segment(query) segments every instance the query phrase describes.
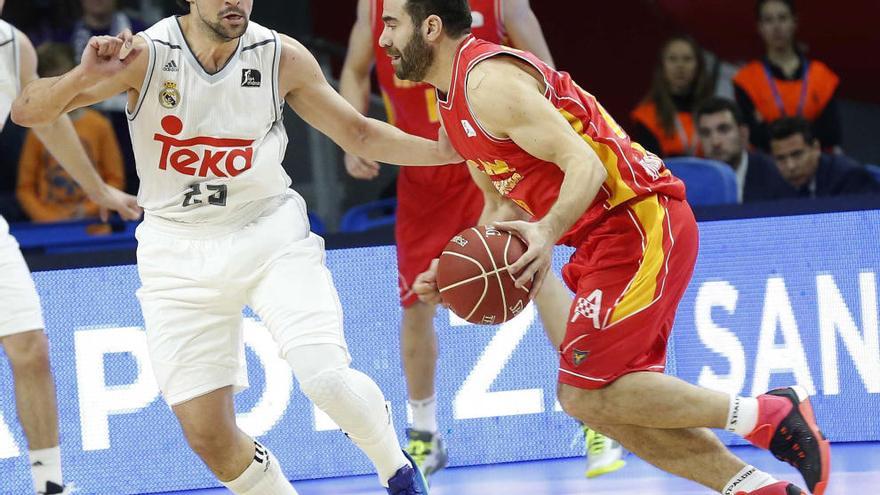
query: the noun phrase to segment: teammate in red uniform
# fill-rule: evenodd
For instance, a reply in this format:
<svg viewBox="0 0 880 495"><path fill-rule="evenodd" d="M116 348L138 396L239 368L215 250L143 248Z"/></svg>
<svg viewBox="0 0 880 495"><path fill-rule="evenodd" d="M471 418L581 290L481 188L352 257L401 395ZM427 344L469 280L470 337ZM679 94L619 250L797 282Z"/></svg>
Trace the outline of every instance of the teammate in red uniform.
<svg viewBox="0 0 880 495"><path fill-rule="evenodd" d="M483 172L479 182L486 193L512 200L534 217L532 222L515 221L496 224L523 237L530 248L510 269L520 285L533 277L538 290L548 271L554 244L561 243L577 248L562 275L577 295L570 309L566 339L560 348L559 399L566 412L621 442L628 449L662 469L730 495L794 495L804 493L795 485L777 480L734 457L707 428L727 428L797 467L813 493L822 495L828 483L831 449L819 430L805 392L796 387L777 390L756 398L733 397L691 385L663 373L667 342L677 307L690 279L697 255L698 231L681 182L668 171L661 160L630 139L592 95L580 88L566 73L557 72L531 54L482 41L470 35L471 14L465 0L386 0L383 13L384 31L380 40L401 79L429 82L437 88L442 122L452 144L472 168ZM437 299L435 269L418 276L416 292L426 300Z"/></svg>
<svg viewBox="0 0 880 495"><path fill-rule="evenodd" d="M408 450L429 475L447 464L444 441L439 433L434 385L437 356L437 344L433 321L435 306L420 302L411 289L415 277L426 269L452 236L466 228L493 220L481 217L483 206L482 195L464 166L443 166L426 168L405 168L400 171L397 190L398 201L396 231L401 305L404 309L401 334L402 360L407 379L409 403L413 413L412 428L408 430ZM382 21L383 0L359 0L357 21L351 33L348 52L341 78L340 93L357 109L366 112L370 93L370 73L374 62L389 122L411 134L436 139L440 125L435 89L427 84L401 80L396 77L390 60L377 43L385 25ZM483 39L511 45L534 53L552 66L552 59L540 26L527 0L470 0L474 33ZM587 431L586 437L590 452L587 473L590 477L614 471L623 466L622 449L618 443L598 433ZM346 154L346 168L354 178L370 180L378 175L379 167L377 163ZM556 313L556 297L566 292L559 282L552 282L538 302L542 314L546 312L543 300L550 300L549 313ZM551 336L555 331L561 341L565 323L560 317L556 324L544 322Z"/></svg>

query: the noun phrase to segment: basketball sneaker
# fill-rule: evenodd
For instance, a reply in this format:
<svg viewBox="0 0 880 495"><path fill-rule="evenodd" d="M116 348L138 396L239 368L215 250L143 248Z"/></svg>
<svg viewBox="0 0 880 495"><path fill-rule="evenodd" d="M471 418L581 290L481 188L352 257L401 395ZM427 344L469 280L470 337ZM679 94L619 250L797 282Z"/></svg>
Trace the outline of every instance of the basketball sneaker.
<svg viewBox="0 0 880 495"><path fill-rule="evenodd" d="M783 481L754 491L748 492L740 491L735 493L735 495L807 495L803 490L792 484Z"/></svg>
<svg viewBox="0 0 880 495"><path fill-rule="evenodd" d="M406 450L412 458L427 478L448 465L448 456L444 440L440 434L407 429L408 444Z"/></svg>
<svg viewBox="0 0 880 495"><path fill-rule="evenodd" d="M802 387L790 387L771 391L757 398L759 406L757 427L745 438L757 447L769 450L776 458L793 466L801 473L810 491L815 495L821 495L825 492L830 474L831 453L830 444L820 430L806 392Z"/></svg>
<svg viewBox="0 0 880 495"><path fill-rule="evenodd" d="M393 477L389 479L387 491L388 495L429 495L428 483L418 466L411 456L404 451L404 453L410 464L403 467L398 470Z"/></svg>
<svg viewBox="0 0 880 495"><path fill-rule="evenodd" d="M582 425L586 445L587 457L587 462L586 477L591 479L599 476L617 471L624 467L626 463L623 459L624 453L623 447L616 441L600 433Z"/></svg>

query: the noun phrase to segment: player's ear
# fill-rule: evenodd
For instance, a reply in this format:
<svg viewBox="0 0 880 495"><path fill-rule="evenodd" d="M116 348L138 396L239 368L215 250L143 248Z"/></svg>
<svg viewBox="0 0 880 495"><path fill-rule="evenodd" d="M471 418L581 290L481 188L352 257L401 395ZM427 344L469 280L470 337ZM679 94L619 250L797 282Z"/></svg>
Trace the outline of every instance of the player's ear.
<svg viewBox="0 0 880 495"><path fill-rule="evenodd" d="M423 33L427 41L435 41L439 38L443 28L443 23L441 18L436 15L432 15L427 18L423 24Z"/></svg>

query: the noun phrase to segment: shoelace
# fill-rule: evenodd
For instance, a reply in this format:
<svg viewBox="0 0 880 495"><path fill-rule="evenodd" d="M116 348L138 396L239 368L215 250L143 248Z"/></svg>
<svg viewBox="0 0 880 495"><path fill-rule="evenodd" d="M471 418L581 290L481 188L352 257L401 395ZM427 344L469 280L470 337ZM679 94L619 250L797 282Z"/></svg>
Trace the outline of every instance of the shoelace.
<svg viewBox="0 0 880 495"><path fill-rule="evenodd" d="M407 450L411 457L415 460L418 465L422 465L427 457L431 452L431 447L430 443L418 440L411 440Z"/></svg>
<svg viewBox="0 0 880 495"><path fill-rule="evenodd" d="M798 442L794 441L792 432L787 427L783 426L779 431L788 444L784 452L774 453L774 456L781 461L785 462L796 468L801 468L800 463L806 459L806 453L802 448Z"/></svg>
<svg viewBox="0 0 880 495"><path fill-rule="evenodd" d="M601 455L606 449L606 437L600 433L588 428L586 431L586 440L587 450L590 455Z"/></svg>

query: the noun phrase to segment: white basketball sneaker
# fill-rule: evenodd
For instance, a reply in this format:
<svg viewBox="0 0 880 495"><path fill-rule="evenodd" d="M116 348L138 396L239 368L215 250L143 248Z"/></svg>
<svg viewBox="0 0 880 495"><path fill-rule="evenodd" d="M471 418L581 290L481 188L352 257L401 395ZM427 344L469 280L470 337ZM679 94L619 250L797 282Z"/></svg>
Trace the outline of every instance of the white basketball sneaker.
<svg viewBox="0 0 880 495"><path fill-rule="evenodd" d="M623 459L625 453L623 447L616 441L600 433L583 425L583 430L585 439L587 456L587 461L586 478L593 478L617 471L624 467L626 463Z"/></svg>
<svg viewBox="0 0 880 495"><path fill-rule="evenodd" d="M406 451L418 465L425 477L429 477L436 472L444 468L448 463L448 456L444 440L440 434L407 429L408 445Z"/></svg>

